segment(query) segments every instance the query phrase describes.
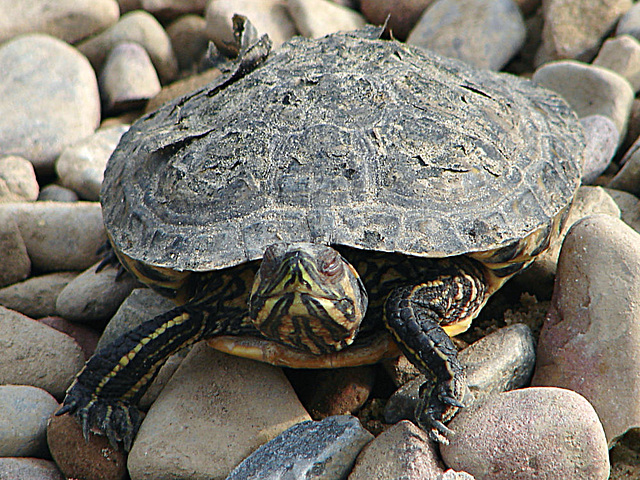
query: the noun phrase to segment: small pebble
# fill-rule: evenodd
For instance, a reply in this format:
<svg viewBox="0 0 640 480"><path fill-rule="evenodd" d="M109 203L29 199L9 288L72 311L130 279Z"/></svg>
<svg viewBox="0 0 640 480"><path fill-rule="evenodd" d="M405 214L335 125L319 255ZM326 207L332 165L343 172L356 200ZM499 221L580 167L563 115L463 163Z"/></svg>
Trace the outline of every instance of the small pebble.
<svg viewBox="0 0 640 480"><path fill-rule="evenodd" d="M0 380L0 384L10 384L29 385L46 390L60 400L84 363L82 351L72 338L30 318L0 306Z"/></svg>
<svg viewBox="0 0 640 480"><path fill-rule="evenodd" d="M433 50L442 55L462 60L478 67L499 70L519 51L525 41L526 31L522 16L516 4L511 0L437 0L423 14L407 39L406 43Z"/></svg>
<svg viewBox="0 0 640 480"><path fill-rule="evenodd" d="M87 59L71 46L51 36L40 34L27 34L10 40L0 46L0 71L4 72L0 79L0 139L0 155L19 155L32 162L36 170L51 173L55 159L67 145L92 133L100 122L100 107L96 76Z"/></svg>
<svg viewBox="0 0 640 480"><path fill-rule="evenodd" d="M388 20L388 29L392 32L393 37L404 41L423 13L435 0L360 0L360 10L369 23L376 25L382 25Z"/></svg>
<svg viewBox="0 0 640 480"><path fill-rule="evenodd" d="M4 252L0 257L0 288L23 280L27 278L31 270L31 263L25 243L13 213L9 211L4 211L0 207L0 252Z"/></svg>
<svg viewBox="0 0 640 480"><path fill-rule="evenodd" d="M475 480L475 478L470 474L466 472L457 472L451 469L449 469L438 477L437 480Z"/></svg>
<svg viewBox="0 0 640 480"><path fill-rule="evenodd" d="M619 74L628 80L636 93L640 88L640 42L635 38L629 35L621 35L621 36L608 39L601 47L597 57L592 61L593 65L608 68Z"/></svg>
<svg viewBox="0 0 640 480"><path fill-rule="evenodd" d="M626 11L619 20L616 28L615 35L620 36L626 34L630 35L640 40L640 4L636 3Z"/></svg>
<svg viewBox="0 0 640 480"><path fill-rule="evenodd" d="M166 86L153 98L149 101L145 109L145 113L153 112L163 104L180 96L187 94L200 88L215 80L221 73L219 69L211 68L197 75L194 75L184 79L176 81L171 84Z"/></svg>
<svg viewBox="0 0 640 480"><path fill-rule="evenodd" d="M445 469L435 445L424 431L409 421L402 420L385 431L364 447L358 456L356 462L348 480L393 479L424 479L435 478L444 473Z"/></svg>
<svg viewBox="0 0 640 480"><path fill-rule="evenodd" d="M171 45L170 39L161 25L152 15L143 11L134 11L121 16L116 24L93 37L78 44L76 48L88 58L96 71L100 71L110 51L118 44L122 42L132 42L140 44L147 52L157 71L160 79L164 83L173 80L178 73L177 61Z"/></svg>
<svg viewBox="0 0 640 480"><path fill-rule="evenodd" d="M609 476L609 463L608 450L602 426L594 409L585 398L573 391L549 387L543 388L528 388L504 392L488 398L486 402L462 411L447 425L455 432L449 445L440 445L440 451L445 464L454 469L468 472L478 480L529 480L538 478L582 480L606 480Z"/></svg>
<svg viewBox="0 0 640 480"><path fill-rule="evenodd" d="M620 148L620 152L626 152L631 146L640 136L640 99L634 99L628 123L628 127L626 136Z"/></svg>
<svg viewBox="0 0 640 480"><path fill-rule="evenodd" d="M540 65L553 60L566 59L573 59L588 62L592 60L605 37L615 26L618 19L632 6L632 0L546 0L543 7L544 25L542 36L542 43L536 57L536 64ZM588 11L589 15L580 15L575 13L582 11Z"/></svg>
<svg viewBox="0 0 640 480"><path fill-rule="evenodd" d="M161 89L160 81L152 62L144 48L140 44L132 42L122 42L113 47L109 53L102 68L99 78L99 83L104 111L109 114L115 114L126 111L139 109L143 107L149 99L156 95Z"/></svg>
<svg viewBox="0 0 640 480"><path fill-rule="evenodd" d="M330 417L318 422L307 421L295 425L258 449L232 471L226 480L256 480L268 478L274 480L303 479L342 480L350 472L357 456L364 446L373 439L373 435L363 428L358 419L347 415Z"/></svg>
<svg viewBox="0 0 640 480"><path fill-rule="evenodd" d="M341 6L329 0L287 0L287 4L289 12L296 26L298 32L303 36L310 38L318 38L335 32L356 30L363 27L367 22L362 15L350 9Z"/></svg>
<svg viewBox="0 0 640 480"><path fill-rule="evenodd" d="M32 386L16 385L0 385L0 457L48 457L48 451L46 437L46 427L48 418L59 408L58 402L46 391Z"/></svg>
<svg viewBox="0 0 640 480"><path fill-rule="evenodd" d="M38 321L61 332L66 334L75 340L76 342L81 348L84 354L85 361L88 360L95 351L100 335L98 331L69 321L63 318L54 316L50 316L38 319Z"/></svg>
<svg viewBox="0 0 640 480"><path fill-rule="evenodd" d="M592 115L603 115L612 119L620 133L620 139L624 138L634 97L633 89L627 80L611 70L575 61L559 61L544 65L534 73L533 80L536 84L550 89L558 93L567 101L580 117L584 117Z"/></svg>
<svg viewBox="0 0 640 480"><path fill-rule="evenodd" d="M16 458L6 457L0 459L0 478L8 480L18 479L21 480L65 480L65 478L59 470L54 462L46 460L34 458Z"/></svg>
<svg viewBox="0 0 640 480"><path fill-rule="evenodd" d="M598 215L585 218L573 226L565 239L560 256L552 306L540 336L538 346L538 361L532 385L569 388L585 396L595 408L603 424L609 447L630 429L640 425L640 372L637 368L640 358L640 343L630 340L640 337L640 305L637 301L640 296L640 235L620 220L604 215Z"/></svg>
<svg viewBox="0 0 640 480"><path fill-rule="evenodd" d="M65 187L59 185L53 184L49 184L42 189L39 194L38 201L46 201L69 202L77 202L79 199L78 195L73 191Z"/></svg>
<svg viewBox="0 0 640 480"><path fill-rule="evenodd" d="M146 11L155 15L161 18L173 18L179 15L193 13L202 14L206 8L207 0L140 0L140 7Z"/></svg>
<svg viewBox="0 0 640 480"><path fill-rule="evenodd" d="M582 184L587 185L593 183L609 166L616 152L620 139L619 131L611 118L600 115L591 115L580 119L585 133L586 144L584 156L584 161L582 175Z"/></svg>
<svg viewBox="0 0 640 480"><path fill-rule="evenodd" d="M207 50L209 40L206 35L206 21L202 16L194 15L183 15L170 24L166 29L167 33L170 38L177 60L180 71L185 72L194 73L198 65L201 61Z"/></svg>
<svg viewBox="0 0 640 480"><path fill-rule="evenodd" d="M93 134L65 148L55 164L55 168L62 185L74 191L77 195L86 200L95 201L99 200L101 186L107 162L111 154L117 145L121 137L128 129L128 125L120 125L109 128L99 129Z"/></svg>
<svg viewBox="0 0 640 480"><path fill-rule="evenodd" d="M143 423L129 455L128 466L132 479L171 477L206 478L222 478L255 449L301 421L309 420L309 416L299 402L291 386L280 369L272 366L216 352L203 342L194 346L150 409ZM179 450L190 454L176 456Z"/></svg>
<svg viewBox="0 0 640 480"><path fill-rule="evenodd" d="M16 283L1 289L0 290L0 304L8 308L19 312L32 318L38 318L56 314L56 299L61 291L78 275L74 272L57 272L49 274L33 276L22 282Z"/></svg>
<svg viewBox="0 0 640 480"><path fill-rule="evenodd" d="M619 207L621 214L621 219L636 231L640 233L640 199L634 195L624 191L606 188L606 191Z"/></svg>
<svg viewBox="0 0 640 480"><path fill-rule="evenodd" d="M77 202L73 203L51 202L25 202L21 203L0 204L0 218L6 214L15 217L33 267L43 272L55 271L84 270L99 259L96 253L99 248L106 240L100 205L96 202Z"/></svg>
<svg viewBox="0 0 640 480"><path fill-rule="evenodd" d="M640 195L640 137L627 151L620 162L623 166L607 185L608 188L622 190L636 195Z"/></svg>
<svg viewBox="0 0 640 480"><path fill-rule="evenodd" d="M24 158L17 156L8 156L4 157L0 157L0 202L30 201L34 201L38 198L39 188L33 164Z"/></svg>

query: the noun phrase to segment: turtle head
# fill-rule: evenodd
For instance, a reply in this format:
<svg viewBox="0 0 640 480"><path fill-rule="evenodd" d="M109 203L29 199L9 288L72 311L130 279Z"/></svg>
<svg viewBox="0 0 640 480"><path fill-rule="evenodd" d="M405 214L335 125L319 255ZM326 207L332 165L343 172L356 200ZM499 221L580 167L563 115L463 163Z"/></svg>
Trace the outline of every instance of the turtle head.
<svg viewBox="0 0 640 480"><path fill-rule="evenodd" d="M267 247L255 278L249 302L251 318L260 332L268 338L298 349L317 354L321 354L339 350L353 342L367 307L368 300L366 290L355 269L334 249L328 246L308 243L296 243L292 244L278 243Z"/></svg>

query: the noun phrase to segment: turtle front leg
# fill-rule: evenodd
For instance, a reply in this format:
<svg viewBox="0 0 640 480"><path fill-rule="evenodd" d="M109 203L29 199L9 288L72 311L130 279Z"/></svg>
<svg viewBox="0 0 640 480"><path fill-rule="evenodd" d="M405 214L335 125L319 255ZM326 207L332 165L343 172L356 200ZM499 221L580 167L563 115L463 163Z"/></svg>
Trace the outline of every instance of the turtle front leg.
<svg viewBox="0 0 640 480"><path fill-rule="evenodd" d="M464 331L481 310L489 296L481 267L468 258L442 259L442 267L436 277L417 285L397 288L390 293L385 304L385 321L404 354L428 378L420 390L419 399L416 409L416 420L421 427L428 432L433 440L447 444L447 437L451 432L445 425L463 405L466 388L465 372L458 359L457 350L448 333Z"/></svg>

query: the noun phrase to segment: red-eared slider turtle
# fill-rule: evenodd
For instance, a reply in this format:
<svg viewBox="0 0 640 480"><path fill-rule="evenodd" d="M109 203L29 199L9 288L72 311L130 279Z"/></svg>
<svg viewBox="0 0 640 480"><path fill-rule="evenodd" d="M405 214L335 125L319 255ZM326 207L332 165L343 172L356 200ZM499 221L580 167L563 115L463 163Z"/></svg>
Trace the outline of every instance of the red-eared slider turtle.
<svg viewBox="0 0 640 480"><path fill-rule="evenodd" d="M231 342L228 336L263 338L278 346L263 358L299 367L370 363L386 353L375 335L386 330L413 364L435 381L435 387L422 388L417 421L438 440L446 441L446 423L460 407L466 378L449 335L465 330L489 298L508 279L530 263L556 236L579 182L584 138L575 115L563 100L523 79L477 69L398 42L381 40L377 28L316 39L295 38L268 56L268 38L253 44L217 81L138 120L122 138L106 169L102 195L104 221L114 250L125 267L153 289L176 300L178 307L146 322L94 354L67 393L61 412L75 412L86 432L94 428L129 447L141 420L135 406L167 356L200 339L213 339L217 348L259 358L265 350Z"/></svg>

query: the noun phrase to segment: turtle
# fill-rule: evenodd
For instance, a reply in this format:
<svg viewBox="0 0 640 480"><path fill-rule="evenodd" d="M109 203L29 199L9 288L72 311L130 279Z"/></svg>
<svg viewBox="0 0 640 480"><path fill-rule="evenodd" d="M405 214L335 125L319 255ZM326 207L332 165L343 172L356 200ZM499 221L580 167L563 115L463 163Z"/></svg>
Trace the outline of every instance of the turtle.
<svg viewBox="0 0 640 480"><path fill-rule="evenodd" d="M416 409L416 421L435 440L446 443L452 433L446 425L464 405L466 378L451 337L466 330L494 292L530 264L558 238L579 183L585 139L575 113L561 97L520 77L480 69L392 39L382 39L380 27L370 27L315 39L295 37L273 52L267 35L245 46L215 81L134 121L109 159L100 196L109 243L121 264L149 287L176 302L176 308L142 323L93 355L70 386L58 414L73 413L82 424L85 436L93 429L129 450L142 418L136 405L168 355L201 340L224 352L297 368L321 368L365 364L403 353L426 377Z"/></svg>

